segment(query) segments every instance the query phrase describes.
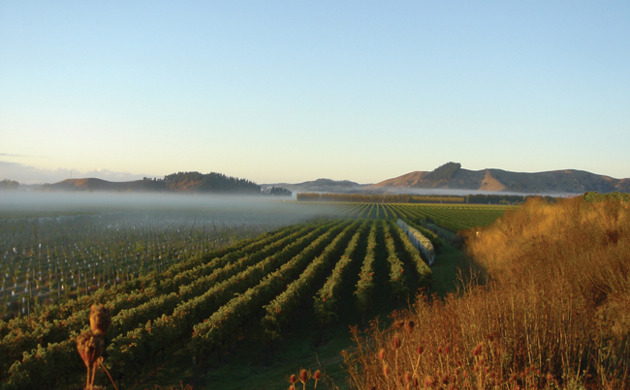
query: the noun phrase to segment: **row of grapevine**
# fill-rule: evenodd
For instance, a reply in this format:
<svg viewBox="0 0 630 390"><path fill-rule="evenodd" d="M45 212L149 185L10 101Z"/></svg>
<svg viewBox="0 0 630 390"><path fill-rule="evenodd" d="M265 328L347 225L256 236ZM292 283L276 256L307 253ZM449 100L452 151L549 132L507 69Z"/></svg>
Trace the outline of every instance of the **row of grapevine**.
<svg viewBox="0 0 630 390"><path fill-rule="evenodd" d="M363 312L367 311L372 304L372 296L374 288L374 263L376 259L375 251L377 243L376 237L377 229L377 223L372 223L368 236L366 255L363 261L359 275L359 279L357 283L355 293L359 309Z"/></svg>
<svg viewBox="0 0 630 390"><path fill-rule="evenodd" d="M288 259L302 251L330 228L331 224L325 224L321 226L263 260L251 265L240 272L225 280L215 284L203 293L188 300L181 302L170 315L165 314L152 320L140 324L135 328L114 338L107 351L119 361L123 362L127 374L127 367L131 367L139 361L154 359L155 354L177 340L182 340L193 330L193 326L206 318L235 296L240 294L255 285L262 278L270 272L286 263ZM114 370L115 373L124 374L119 370Z"/></svg>
<svg viewBox="0 0 630 390"><path fill-rule="evenodd" d="M126 334L114 335L108 351L117 363L113 372L133 372L135 366L138 372L141 366L154 356L155 351L163 348L192 330L192 325L202 319L220 305L216 303L205 310L199 308L209 300L216 302L220 291L225 292L223 300L226 301L233 296L234 291L225 290L225 286L236 285L244 279L244 275L238 275L227 281L219 284L204 294L179 306L171 316L163 315L140 325ZM14 385L19 389L25 384L19 381L20 379L27 380L33 365L43 365L52 364L41 356L54 356L43 352L50 348L57 348L55 343L50 343L42 350L41 346L36 348L39 352L21 360L14 359L9 371L10 376L7 385ZM330 224L319 224L319 227L283 250L275 254L272 258L280 258L279 254L286 252L290 255L299 251L323 232L327 230ZM153 304L157 309L153 314L169 311L166 307L172 305L171 295L155 296ZM113 323L128 328L130 323L137 322L132 315L127 324L123 318L130 312L123 310L114 315ZM79 333L84 327L87 312L81 311L77 317L81 317L81 325L76 324L77 328L70 330L70 337ZM270 270L262 262L255 266L261 269L253 279L257 281ZM76 350L65 356L65 361L69 364L77 361ZM151 295L156 295L154 287L143 290ZM312 229L306 227L301 230L307 231ZM133 298L134 293L126 298ZM193 319L192 314L198 315ZM53 380L49 383L58 383Z"/></svg>
<svg viewBox="0 0 630 390"><path fill-rule="evenodd" d="M337 217L344 218L359 218L364 216L370 208L370 204L366 203L357 203L353 204L339 204L340 211Z"/></svg>
<svg viewBox="0 0 630 390"><path fill-rule="evenodd" d="M435 259L435 252L431 241L416 229L410 226L400 219L398 219L397 224L407 235L412 244L421 252L423 256L426 260L429 265L432 265Z"/></svg>
<svg viewBox="0 0 630 390"><path fill-rule="evenodd" d="M280 247L303 232L299 231L289 235L274 235L270 244L267 239L245 247L258 250L257 256L244 256L245 251L237 251L224 256L215 258L204 265L203 269L196 267L191 270L183 272L170 279L160 283L159 289L153 288L145 289L155 293L149 295L155 296L152 300L136 307L121 311L112 319L112 327L115 334L127 332L140 324L164 314L171 313L179 303L195 297L202 294L217 284L225 280L250 265L255 264L265 255L276 252ZM193 278L190 271L196 271L199 277ZM205 273L212 269L210 274ZM264 244L268 245L260 248Z"/></svg>
<svg viewBox="0 0 630 390"><path fill-rule="evenodd" d="M102 287L111 287L134 279L153 271L161 272L172 265L185 261L196 255L204 255L237 240L289 225L299 223L317 216L335 214L338 208L321 205L307 205L269 200L233 203L219 200L212 197L162 198L155 203L140 198L129 201L125 195L114 195L112 204L106 198L59 204L56 196L25 194L19 198L38 196L33 204L0 204L0 318L27 315L52 302L63 301L92 293Z"/></svg>
<svg viewBox="0 0 630 390"><path fill-rule="evenodd" d="M387 291L392 291L395 299L405 297L412 280L428 281L430 272L409 240L389 218L399 215L386 205L358 205L350 209L353 218L326 220L286 227L220 250L215 250L208 256L195 256L171 266L160 272L155 271L118 285L100 289L91 294L48 306L37 314L0 323L0 387L15 388L31 387L53 388L68 380L48 371L45 367L56 367L59 372L80 372L81 362L72 343L74 337L87 328L86 318L91 303L104 302L112 313L112 325L107 336L108 340L106 365L117 380L129 381L159 359L186 344L193 357L208 358L215 351L234 345L253 329L260 335L265 334L272 340L280 338L297 316L310 316L323 326L328 326L338 313L340 299L355 306L360 313L370 312L375 292L380 285L375 284L374 273L378 271L378 282L389 280ZM339 296L341 291L349 292L354 291L353 297ZM29 375L35 369L39 376Z"/></svg>
<svg viewBox="0 0 630 390"><path fill-rule="evenodd" d="M335 267L323 286L314 297L314 306L315 314L320 324L325 325L329 324L335 318L337 318L337 309L338 295L341 289L342 285L346 280L348 276L348 272L355 253L358 247L361 237L366 233L368 226L368 222L363 222L360 227L354 234L340 259L336 264Z"/></svg>
<svg viewBox="0 0 630 390"><path fill-rule="evenodd" d="M284 228L279 231L273 234L264 234L255 239L246 239L236 244L212 252L204 256L196 255L185 261L180 262L170 267L170 269L158 277L153 273L143 277L121 283L114 286L106 286L89 295L85 295L74 299L63 300L58 303L45 305L36 315L21 317L16 317L8 321L0 321L0 345L4 344L1 340L12 330L20 329L24 335L33 332L43 324L50 323L56 321L69 323L70 328L72 324L68 317L81 316L87 313L87 307L97 302L108 302L114 312L136 306L149 299L150 295L146 289L153 286L163 278L168 280L173 275L196 266L208 259L226 255L242 250L242 247L257 241L273 240L275 236L284 234ZM142 293L138 293L141 288Z"/></svg>
<svg viewBox="0 0 630 390"><path fill-rule="evenodd" d="M401 219L410 226L416 229L430 240L436 251L440 250L444 244L441 238L435 233L421 224L420 221L424 221L425 217L421 214L419 207L412 207L401 205L387 205L396 220Z"/></svg>
<svg viewBox="0 0 630 390"><path fill-rule="evenodd" d="M270 235L265 239L258 240L247 245L242 246L237 250L225 255L216 257L209 261L204 262L194 267L183 270L178 270L175 272L166 271L164 280L161 284L161 289L165 291L175 291L177 287L189 283L198 278L213 272L214 270L219 269L241 257L248 253L257 251L264 247L277 242L290 234L294 233L294 228L286 228L280 230L278 233Z"/></svg>
<svg viewBox="0 0 630 390"><path fill-rule="evenodd" d="M456 232L477 226L487 226L503 214L507 210L514 208L511 206L506 206L458 205L420 205L416 206L406 205L404 207L418 215L418 217L428 222L432 221L436 224L451 231Z"/></svg>
<svg viewBox="0 0 630 390"><path fill-rule="evenodd" d="M79 301L71 300L65 305L51 305L49 309L61 306L57 316L51 310L45 310L39 318L28 317L29 321L19 318L10 321L10 331L0 343L0 352L2 352L0 359L0 382L5 375L6 369L12 364L18 363L23 351L36 348L38 344L45 345L65 340L79 333L84 327L90 305L94 303L90 298L105 301L115 315L113 319L114 329L118 326L129 327L119 320L130 314L130 310L142 310L146 302L153 296L155 301L150 303L151 308L162 306L160 310L149 311L155 318L156 314L168 311L175 298L171 296L170 299L160 296L154 284L156 279L146 280L147 285L140 291L133 289L126 293L120 288L114 289L117 294L113 297L106 293L98 294L94 297L86 296ZM264 236L258 241L266 242L270 237L277 237L283 234L282 232ZM239 251L238 245L226 249L226 256ZM133 315L129 317L128 323L137 322ZM310 237L305 239L303 243L308 243L317 233ZM307 231L313 228L307 226L301 230ZM63 313L68 313L69 317L62 319ZM136 287L137 283L128 283ZM115 298L110 301L106 298Z"/></svg>
<svg viewBox="0 0 630 390"><path fill-rule="evenodd" d="M278 269L264 277L259 284L249 289L244 293L234 298L210 316L208 320L195 325L191 342L191 350L195 356L203 357L215 350L229 339L237 339L239 329L245 318L252 316L286 287L289 281L294 279L329 243L333 236L337 234L342 226L337 226L313 241L309 246Z"/></svg>
<svg viewBox="0 0 630 390"><path fill-rule="evenodd" d="M392 292L395 298L400 299L406 296L409 293L406 282L404 265L398 256L394 241L390 234L390 226L387 222L382 224L384 230L385 240L385 244L387 251L387 260L389 264L389 281Z"/></svg>
<svg viewBox="0 0 630 390"><path fill-rule="evenodd" d="M126 293L120 288L115 289L116 294L113 300L104 294L95 294L93 301L86 304L86 299L72 300L64 305L50 305L42 314L38 320L18 318L11 320L7 329L14 329L0 340L0 350L2 357L0 361L0 380L7 365L21 356L22 351L34 348L39 344L45 345L49 343L60 342L70 337L72 331L80 329L84 326L89 306L97 300L106 301L115 315L113 319L113 326L114 332L118 329L125 330L141 321L148 321L147 315L157 316L172 309L177 302L181 301L183 297L168 290L171 294L162 295L167 289L160 290L154 285L148 285L143 288L141 293L136 290ZM275 234L265 235L262 239L245 246L245 248L255 248L271 241L278 243L282 243L281 237L294 229L286 227ZM242 256L243 252L238 247L229 248L224 256L215 258L206 264L216 264L221 260L232 259ZM195 284L200 284L208 279L196 279ZM301 230L307 231L313 227L307 226ZM161 277L153 280L159 282ZM185 270L180 274L188 274ZM123 317L126 323L121 323Z"/></svg>
<svg viewBox="0 0 630 390"><path fill-rule="evenodd" d="M115 285L155 270L160 271L173 264L197 254L207 253L231 240L262 232L262 227L254 226L250 228L212 225L202 225L182 235L182 225L163 226L141 220L134 224L128 223L119 225L114 222L120 217L79 215L60 218L2 218L3 227L0 232L0 316L26 315L49 302L90 293L106 285Z"/></svg>
<svg viewBox="0 0 630 390"><path fill-rule="evenodd" d="M425 204L385 203L365 203L338 203L342 208L340 215L346 217L394 220L400 218L411 224L422 221L422 225L432 221L436 224L451 231L456 232L476 226L487 226L513 206L500 206L496 205L490 206L481 205ZM422 231L424 235L431 234L426 231ZM419 225L414 227L418 228L423 227Z"/></svg>
<svg viewBox="0 0 630 390"><path fill-rule="evenodd" d="M338 260L339 252L347 245L349 237L359 224L357 221L348 226L326 247L322 253L309 264L299 278L290 283L282 293L275 298L268 304L264 306L265 314L262 320L262 326L267 335L272 339L279 338L283 327L287 323L295 317L295 310L308 294L314 287L320 284L318 281L328 275L334 263L331 263Z"/></svg>
<svg viewBox="0 0 630 390"><path fill-rule="evenodd" d="M385 210L389 209L389 215L394 215L391 210L394 208L390 205L382 205L378 204L376 205L364 204L360 206L359 210L363 210L369 207L379 208L383 207L384 214L388 212ZM198 275L197 269L193 270L190 270L188 274L182 273L178 273L174 274L180 277L190 277L194 275ZM169 277L165 278L166 283L173 283L173 279ZM212 264L205 264L203 268L212 268ZM197 256L196 259L199 263L201 256ZM185 261L181 263L186 263Z"/></svg>
<svg viewBox="0 0 630 390"><path fill-rule="evenodd" d="M432 272L426 262L424 261L420 252L412 243L407 234L402 229L394 228L391 230L392 234L396 235L403 246L406 254L414 267L418 278L417 285L420 287L425 286L425 287L430 285L432 278Z"/></svg>

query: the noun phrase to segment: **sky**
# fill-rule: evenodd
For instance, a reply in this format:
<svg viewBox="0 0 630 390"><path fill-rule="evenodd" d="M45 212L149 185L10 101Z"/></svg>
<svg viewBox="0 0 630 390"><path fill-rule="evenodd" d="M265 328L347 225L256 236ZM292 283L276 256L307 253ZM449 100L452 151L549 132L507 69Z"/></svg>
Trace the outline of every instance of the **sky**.
<svg viewBox="0 0 630 390"><path fill-rule="evenodd" d="M451 160L468 169L500 168L513 171L530 172L574 168L619 178L630 178L630 3L626 1L342 1L17 1L0 0L0 178L27 184L59 181L71 177L97 177L118 181L161 176L180 171L218 172L260 183L299 182L321 178L373 183L418 170L431 170Z"/></svg>

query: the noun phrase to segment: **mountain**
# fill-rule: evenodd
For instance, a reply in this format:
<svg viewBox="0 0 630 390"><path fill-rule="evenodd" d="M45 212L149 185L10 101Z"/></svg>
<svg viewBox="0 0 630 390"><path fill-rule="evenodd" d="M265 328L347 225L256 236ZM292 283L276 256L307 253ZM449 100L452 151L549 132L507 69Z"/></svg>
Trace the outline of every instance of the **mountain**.
<svg viewBox="0 0 630 390"><path fill-rule="evenodd" d="M603 192L630 192L630 179L616 179L611 177L574 169L548 171L531 173L521 172L512 172L500 169L493 169L473 170L463 169L459 163L449 162L429 172L423 171L416 171L371 185L366 187L373 189L384 189L390 187L400 187L418 189L436 189L514 192L519 193L582 193L590 191Z"/></svg>
<svg viewBox="0 0 630 390"><path fill-rule="evenodd" d="M413 172L380 182L376 184L368 185L369 188L392 187L413 187L419 183L422 179L422 178L428 174L428 172L422 171L413 171Z"/></svg>
<svg viewBox="0 0 630 390"><path fill-rule="evenodd" d="M525 172L514 172L498 169L469 170L463 168L459 163L449 162L431 171L415 171L374 184L363 185L349 180L338 181L321 178L316 180L293 184L287 183L259 185L245 179L234 178L218 173L181 172L165 176L164 179L148 178L133 181L113 182L95 178L69 179L53 184L45 184L38 188L44 191L114 191L121 192L144 191L183 192L191 193L204 192L217 193L264 194L288 196L288 191L299 193L317 192L326 193L401 193L418 192L445 193L465 191L469 193L482 192L494 192L528 194L580 194L591 191L604 193L611 192L630 192L630 179L617 179L580 170L569 169L529 173ZM6 180L0 184L0 189L16 189L17 182Z"/></svg>
<svg viewBox="0 0 630 390"><path fill-rule="evenodd" d="M58 183L42 185L39 189L43 191L105 191L128 192L156 191L196 193L200 192L221 193L260 194L262 190L260 186L248 180L230 177L219 173L202 174L198 172L180 172L166 176L162 179L145 178L141 180L121 182L112 182L96 178L68 179Z"/></svg>

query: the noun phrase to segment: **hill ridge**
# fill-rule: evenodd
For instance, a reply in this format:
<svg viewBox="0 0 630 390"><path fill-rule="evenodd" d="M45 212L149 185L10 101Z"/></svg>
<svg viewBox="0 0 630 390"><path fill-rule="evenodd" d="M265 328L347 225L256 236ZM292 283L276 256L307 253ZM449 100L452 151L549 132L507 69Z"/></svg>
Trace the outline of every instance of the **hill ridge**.
<svg viewBox="0 0 630 390"><path fill-rule="evenodd" d="M534 194L580 194L591 191L604 193L613 192L630 192L630 178L619 179L582 170L568 169L534 172L516 172L495 168L487 168L479 170L463 169L460 163L448 162L431 171L413 171L372 184L361 184L348 180L336 180L324 178L293 184L287 183L267 184L259 185L249 180L231 177L215 172L204 174L197 172L182 172L166 175L164 179L146 178L140 180L116 182L93 177L85 178L67 179L57 183L41 185L35 189L42 191L80 191L153 192L157 191L174 192L244 193L248 194L263 193L289 195L288 191L297 192L369 193L398 192L411 192L423 190L438 191L471 191ZM4 180L0 189L15 190L20 186L18 182Z"/></svg>
<svg viewBox="0 0 630 390"><path fill-rule="evenodd" d="M213 172L204 174L194 171L192 172L182 172L166 175L164 179L150 178L145 178L141 180L114 182L96 178L85 178L67 179L57 183L42 185L39 189L43 191L84 191L88 192L95 191L134 192L182 192L191 193L202 192L254 194L260 194L262 190L261 186L248 180L226 176L220 173Z"/></svg>
<svg viewBox="0 0 630 390"><path fill-rule="evenodd" d="M494 168L488 168L480 170L470 170L462 168L460 163L447 163L430 172L424 171L416 171L367 186L373 189L392 187L403 187L421 189L447 189L501 192L539 193L582 193L591 191L602 192L630 192L630 179L616 179L609 176L595 174L587 171L572 169L566 169L536 172L515 172Z"/></svg>

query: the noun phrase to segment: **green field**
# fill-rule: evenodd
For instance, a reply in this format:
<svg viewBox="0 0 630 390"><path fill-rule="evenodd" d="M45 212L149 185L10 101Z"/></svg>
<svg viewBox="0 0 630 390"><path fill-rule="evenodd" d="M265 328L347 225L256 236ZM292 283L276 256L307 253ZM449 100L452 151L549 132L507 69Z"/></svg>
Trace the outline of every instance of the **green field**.
<svg viewBox="0 0 630 390"><path fill-rule="evenodd" d="M105 364L120 388L150 388L154 385L194 384L200 388L285 388L287 376L302 367L323 370L342 389L345 384L339 351L349 346L348 325L364 326L373 318L407 306L420 289L439 292L447 290L456 265L461 256L448 244L457 231L490 223L509 208L505 206L429 205L362 203L340 203L322 205L290 204L291 210L306 208L303 223L285 217L282 222L251 215L255 223L211 225L212 218L202 208L190 213L197 222L179 220L168 230L159 219L151 219L137 236L110 229L89 229L95 219L103 220L103 214L77 214L61 220L48 214L45 221L34 215L5 214L2 235L5 313L14 317L0 322L0 385L5 388L74 388L84 380L85 370L75 348L75 337L89 328L87 318L92 303L104 303L112 313L112 325L106 336ZM433 272L425 263L421 254L395 222L400 219L430 238L438 254ZM68 292L60 278L81 277L82 284ZM36 286L41 271L44 281L41 294L24 292L24 286ZM46 256L38 248L44 231L59 235L45 239ZM22 310L8 310L28 300L28 314ZM99 371L96 383L107 384L108 378ZM101 250L98 265L88 262ZM78 267L66 272L66 263L76 263ZM121 278L112 270L128 268ZM7 278L14 293L7 294ZM37 240L33 236L35 219L37 223ZM266 218L276 215L265 208ZM47 222L58 227L47 230ZM17 239L25 245L15 247Z"/></svg>

